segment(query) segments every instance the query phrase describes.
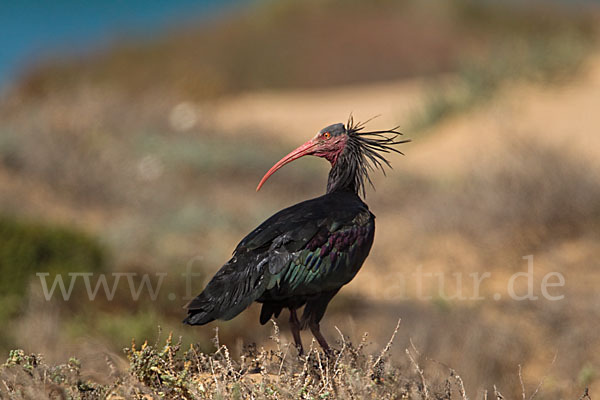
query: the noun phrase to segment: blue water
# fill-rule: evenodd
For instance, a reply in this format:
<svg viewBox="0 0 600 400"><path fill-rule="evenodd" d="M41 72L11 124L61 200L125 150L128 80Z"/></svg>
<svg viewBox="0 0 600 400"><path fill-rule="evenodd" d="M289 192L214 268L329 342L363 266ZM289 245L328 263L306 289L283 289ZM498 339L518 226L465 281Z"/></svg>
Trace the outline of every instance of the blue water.
<svg viewBox="0 0 600 400"><path fill-rule="evenodd" d="M182 24L197 23L210 19L231 8L251 2L251 0L57 0L0 0L0 88L4 87L19 76L23 69L41 59L57 54L65 54L89 51L124 36L148 37Z"/></svg>

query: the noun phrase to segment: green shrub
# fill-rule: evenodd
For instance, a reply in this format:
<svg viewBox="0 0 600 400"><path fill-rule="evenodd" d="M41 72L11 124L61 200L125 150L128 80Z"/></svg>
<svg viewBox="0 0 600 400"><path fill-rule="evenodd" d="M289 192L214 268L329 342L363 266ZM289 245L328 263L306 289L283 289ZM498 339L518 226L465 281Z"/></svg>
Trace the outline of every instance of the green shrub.
<svg viewBox="0 0 600 400"><path fill-rule="evenodd" d="M10 217L0 216L0 295L4 298L20 298L25 294L28 283L39 272L46 272L52 275L74 272L98 272L103 270L106 262L106 254L102 246L92 237L79 231L69 228L30 222L19 221Z"/></svg>

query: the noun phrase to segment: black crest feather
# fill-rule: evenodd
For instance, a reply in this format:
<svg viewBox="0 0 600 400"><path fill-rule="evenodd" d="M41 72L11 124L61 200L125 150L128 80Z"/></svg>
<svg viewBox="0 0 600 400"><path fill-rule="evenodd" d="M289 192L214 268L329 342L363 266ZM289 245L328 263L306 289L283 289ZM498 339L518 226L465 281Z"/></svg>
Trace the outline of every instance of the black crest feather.
<svg viewBox="0 0 600 400"><path fill-rule="evenodd" d="M372 171L379 169L385 174L385 167L391 168L391 163L383 156L387 153L392 153L404 154L394 146L412 141L409 139L401 139L402 133L398 131L399 126L387 130L367 131L364 130L367 123L376 117L374 117L364 122L355 122L351 114L345 127L349 139L347 145L348 148L346 154L348 161L356 172L354 185L357 191L365 195L366 193L365 183L368 183L372 188L374 186L369 175Z"/></svg>

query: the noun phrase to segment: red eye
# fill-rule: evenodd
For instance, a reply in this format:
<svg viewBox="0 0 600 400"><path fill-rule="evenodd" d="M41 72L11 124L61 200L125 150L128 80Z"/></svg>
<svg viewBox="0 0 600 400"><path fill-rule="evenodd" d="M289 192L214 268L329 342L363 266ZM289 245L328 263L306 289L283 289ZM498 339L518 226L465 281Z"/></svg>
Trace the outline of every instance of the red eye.
<svg viewBox="0 0 600 400"><path fill-rule="evenodd" d="M330 139L331 135L330 132L325 132L323 135L324 138L326 139Z"/></svg>

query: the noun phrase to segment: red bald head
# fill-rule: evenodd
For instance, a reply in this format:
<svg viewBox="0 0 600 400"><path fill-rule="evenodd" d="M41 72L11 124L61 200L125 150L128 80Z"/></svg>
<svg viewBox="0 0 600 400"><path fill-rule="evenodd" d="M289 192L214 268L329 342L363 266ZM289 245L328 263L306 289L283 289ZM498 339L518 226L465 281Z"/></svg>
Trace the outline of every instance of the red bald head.
<svg viewBox="0 0 600 400"><path fill-rule="evenodd" d="M344 125L340 123L334 124L322 129L316 136L288 154L275 164L264 176L258 185L256 190L258 191L268 179L273 174L284 165L304 156L309 155L313 155L327 159L333 166L344 149L348 139L348 134Z"/></svg>

